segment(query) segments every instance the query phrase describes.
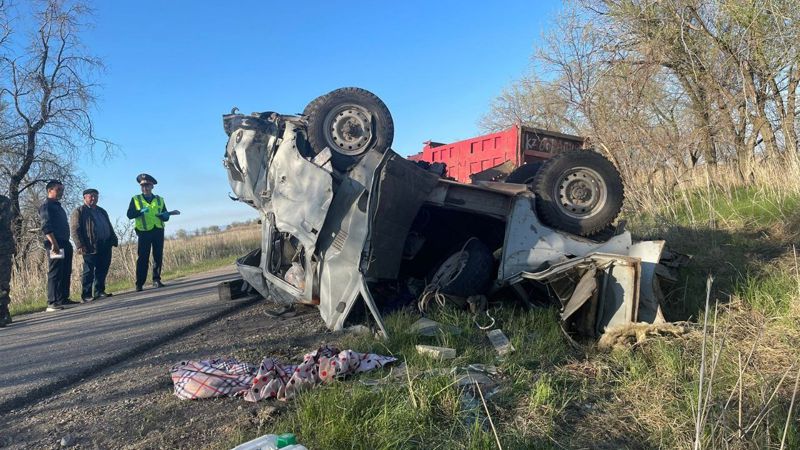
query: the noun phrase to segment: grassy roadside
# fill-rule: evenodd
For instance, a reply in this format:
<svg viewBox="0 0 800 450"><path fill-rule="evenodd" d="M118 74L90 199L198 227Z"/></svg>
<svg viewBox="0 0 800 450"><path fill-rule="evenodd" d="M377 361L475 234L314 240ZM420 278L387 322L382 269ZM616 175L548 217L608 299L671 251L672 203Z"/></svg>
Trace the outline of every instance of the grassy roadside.
<svg viewBox="0 0 800 450"><path fill-rule="evenodd" d="M792 247L800 241L800 216L793 211L800 198L797 194L767 195L766 190L744 189L709 193L687 192L688 203L676 202L674 208L629 217L629 228L640 238L665 238L672 250L692 255L691 264L683 269L664 307L671 320L690 320L689 332L678 337L652 337L627 348L603 351L588 341L575 349L558 328L556 310L525 311L507 306L494 312L499 324L518 351L500 359L467 313L449 308L433 311L431 318L458 327L461 333L425 338L406 331L417 316L406 311L386 317L391 337L384 342L368 336L347 336L338 343L344 348L395 355L408 366L409 379L393 379L388 371L356 377L304 393L280 415L260 425L239 425L220 449L266 433L294 432L307 448L439 448L478 449L499 447L490 423L473 417L486 417L483 405L465 404L450 369L476 363L496 366L499 391L486 401L502 449L554 448L692 448L699 428L700 448L800 448L800 417L797 404L789 411L800 371L797 350L800 346L800 271ZM454 347L458 356L454 361L438 362L416 354L415 343ZM706 275L715 277L708 314L704 310ZM702 324L708 318L708 333L702 334ZM381 379L376 385L362 381Z"/></svg>
<svg viewBox="0 0 800 450"><path fill-rule="evenodd" d="M237 257L226 257L198 262L194 264L177 268L162 272L162 279L165 283L171 280L185 276L210 270L233 265ZM40 298L28 299L19 302L11 303L10 308L12 316L42 311L46 308L47 302L45 296ZM134 280L117 280L107 284L106 291L112 293L116 294L133 291L135 286ZM74 283L71 287L71 298L75 299L80 297L80 284L76 285Z"/></svg>

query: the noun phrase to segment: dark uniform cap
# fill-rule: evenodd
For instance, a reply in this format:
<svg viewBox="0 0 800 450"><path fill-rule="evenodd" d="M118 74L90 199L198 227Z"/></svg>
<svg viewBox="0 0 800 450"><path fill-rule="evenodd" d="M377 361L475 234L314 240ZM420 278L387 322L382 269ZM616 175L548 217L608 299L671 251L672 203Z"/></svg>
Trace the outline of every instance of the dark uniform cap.
<svg viewBox="0 0 800 450"><path fill-rule="evenodd" d="M85 190L84 189L83 194L84 196L88 194L99 194L99 190L93 188L89 188Z"/></svg>
<svg viewBox="0 0 800 450"><path fill-rule="evenodd" d="M153 185L157 184L157 180L149 174L143 173L139 174L136 178L137 183L141 184L148 183L153 184Z"/></svg>

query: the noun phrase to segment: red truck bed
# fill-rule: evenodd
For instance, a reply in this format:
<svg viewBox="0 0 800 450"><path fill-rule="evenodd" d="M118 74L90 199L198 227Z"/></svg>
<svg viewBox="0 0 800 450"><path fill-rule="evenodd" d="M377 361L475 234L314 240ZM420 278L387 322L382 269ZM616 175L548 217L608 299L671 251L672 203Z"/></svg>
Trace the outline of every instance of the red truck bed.
<svg viewBox="0 0 800 450"><path fill-rule="evenodd" d="M557 153L584 147L585 139L581 137L528 127L515 125L505 130L448 144L427 141L421 153L407 157L413 161L425 161L431 163L445 163L447 167L447 174L460 182L467 183L471 182L470 175L489 169L509 161L516 167L524 163L546 159Z"/></svg>

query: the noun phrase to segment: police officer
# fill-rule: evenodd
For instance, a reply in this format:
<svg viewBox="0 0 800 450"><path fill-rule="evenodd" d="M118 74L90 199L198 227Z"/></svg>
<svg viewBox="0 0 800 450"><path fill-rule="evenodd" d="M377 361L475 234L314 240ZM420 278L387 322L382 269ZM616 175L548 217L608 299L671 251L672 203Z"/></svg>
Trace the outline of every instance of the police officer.
<svg viewBox="0 0 800 450"><path fill-rule="evenodd" d="M136 290L141 291L146 280L151 250L153 254L153 269L152 276L153 286L157 288L165 286L161 281L164 238L164 222L168 221L171 213L167 211L163 198L152 193L154 185L158 183L155 178L148 174L143 173L135 177L140 186L142 193L132 197L127 213L127 218L135 220L135 230L138 237L138 252L136 272Z"/></svg>
<svg viewBox="0 0 800 450"><path fill-rule="evenodd" d="M0 193L0 327L3 327L13 322L9 311L10 297L10 286L12 257L15 252L16 246L11 228L12 216L12 204L9 198Z"/></svg>

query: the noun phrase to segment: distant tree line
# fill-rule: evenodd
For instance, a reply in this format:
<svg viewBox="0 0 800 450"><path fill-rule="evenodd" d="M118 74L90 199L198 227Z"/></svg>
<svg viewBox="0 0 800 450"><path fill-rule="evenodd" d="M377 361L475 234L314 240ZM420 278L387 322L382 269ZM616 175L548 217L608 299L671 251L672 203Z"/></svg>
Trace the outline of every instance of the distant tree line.
<svg viewBox="0 0 800 450"><path fill-rule="evenodd" d="M174 237L177 239L187 239L191 237L200 236L211 234L219 233L223 231L227 231L238 228L250 227L258 224L258 218L245 221L235 221L226 226L222 227L214 225L198 228L192 231L188 231L184 229L180 229L176 231Z"/></svg>
<svg viewBox="0 0 800 450"><path fill-rule="evenodd" d="M800 10L796 1L782 0L629 0L611 1L587 0L567 4L534 53L532 69L495 99L481 126L489 132L517 123L589 136L596 148L610 156L628 178L645 179L659 171L678 175L702 163L711 173L720 163L734 167L741 181L746 183L754 165L769 162L798 164L798 116L797 93L800 80Z"/></svg>

